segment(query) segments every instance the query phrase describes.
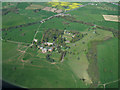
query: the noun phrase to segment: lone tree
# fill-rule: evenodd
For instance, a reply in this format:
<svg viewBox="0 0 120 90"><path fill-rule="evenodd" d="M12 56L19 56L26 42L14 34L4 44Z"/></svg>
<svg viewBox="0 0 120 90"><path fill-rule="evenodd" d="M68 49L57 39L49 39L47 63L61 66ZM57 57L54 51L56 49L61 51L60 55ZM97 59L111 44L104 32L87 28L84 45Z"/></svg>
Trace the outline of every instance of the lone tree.
<svg viewBox="0 0 120 90"><path fill-rule="evenodd" d="M80 60L80 57L76 58L79 60Z"/></svg>

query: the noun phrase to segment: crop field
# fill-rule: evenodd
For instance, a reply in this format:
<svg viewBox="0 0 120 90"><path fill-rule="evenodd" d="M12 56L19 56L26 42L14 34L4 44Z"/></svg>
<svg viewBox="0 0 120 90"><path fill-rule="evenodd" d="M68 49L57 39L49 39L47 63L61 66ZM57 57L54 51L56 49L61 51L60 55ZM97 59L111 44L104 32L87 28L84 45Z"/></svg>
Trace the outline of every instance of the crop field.
<svg viewBox="0 0 120 90"><path fill-rule="evenodd" d="M119 17L116 15L103 15L103 16L106 21L110 21L119 22Z"/></svg>

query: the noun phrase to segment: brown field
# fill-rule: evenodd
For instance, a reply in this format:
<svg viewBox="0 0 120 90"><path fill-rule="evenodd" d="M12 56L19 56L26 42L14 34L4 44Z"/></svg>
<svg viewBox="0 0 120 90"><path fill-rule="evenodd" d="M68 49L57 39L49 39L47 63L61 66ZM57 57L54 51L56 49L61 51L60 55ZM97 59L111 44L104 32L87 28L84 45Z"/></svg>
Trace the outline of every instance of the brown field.
<svg viewBox="0 0 120 90"><path fill-rule="evenodd" d="M33 4L29 6L25 9L42 9L44 7L40 5L35 5Z"/></svg>
<svg viewBox="0 0 120 90"><path fill-rule="evenodd" d="M118 18L120 18L116 15L103 15L104 19L107 21L109 21L120 22Z"/></svg>

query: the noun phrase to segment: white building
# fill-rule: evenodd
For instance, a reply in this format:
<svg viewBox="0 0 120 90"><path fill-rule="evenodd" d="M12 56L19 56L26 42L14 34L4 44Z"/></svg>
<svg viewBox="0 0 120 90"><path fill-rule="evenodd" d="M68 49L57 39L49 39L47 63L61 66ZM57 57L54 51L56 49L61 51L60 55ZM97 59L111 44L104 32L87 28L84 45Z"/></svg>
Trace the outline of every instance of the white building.
<svg viewBox="0 0 120 90"><path fill-rule="evenodd" d="M39 40L35 39L34 38L34 42L37 42Z"/></svg>
<svg viewBox="0 0 120 90"><path fill-rule="evenodd" d="M46 47L45 49L44 47L42 50L42 53L46 53L47 51Z"/></svg>

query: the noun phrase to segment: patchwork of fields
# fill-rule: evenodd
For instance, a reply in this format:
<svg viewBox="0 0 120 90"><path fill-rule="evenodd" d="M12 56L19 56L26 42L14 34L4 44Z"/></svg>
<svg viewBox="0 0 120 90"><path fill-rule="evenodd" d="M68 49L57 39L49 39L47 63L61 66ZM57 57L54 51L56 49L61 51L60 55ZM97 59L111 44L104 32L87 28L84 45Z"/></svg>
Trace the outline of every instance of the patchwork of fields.
<svg viewBox="0 0 120 90"><path fill-rule="evenodd" d="M117 6L110 3L86 3L88 2L74 3L43 3L16 3L18 2L13 3L3 2L3 10L5 14L2 15L3 19L2 18L3 25L1 26L5 29L2 32L2 58L3 80L17 86L28 88L118 88L118 81L120 80L118 76L118 42L119 38L113 34L119 34L118 30L118 26L119 22L113 22L104 20L103 15L118 15L118 10ZM59 15L59 14L53 12L41 10L46 7L52 7L60 9L64 10L66 9L70 9L69 12L63 12L60 16L56 16L53 18L46 20L44 20L50 17L50 16ZM75 8L76 5L83 5L83 7ZM68 6L72 8L66 8L63 9L62 6ZM101 29L98 27L104 27L108 29ZM65 14L69 14L68 16L64 16ZM40 23L34 23L38 21ZM19 25L21 27L15 27ZM13 26L15 28L9 28ZM28 24L33 23L35 24Z"/></svg>

